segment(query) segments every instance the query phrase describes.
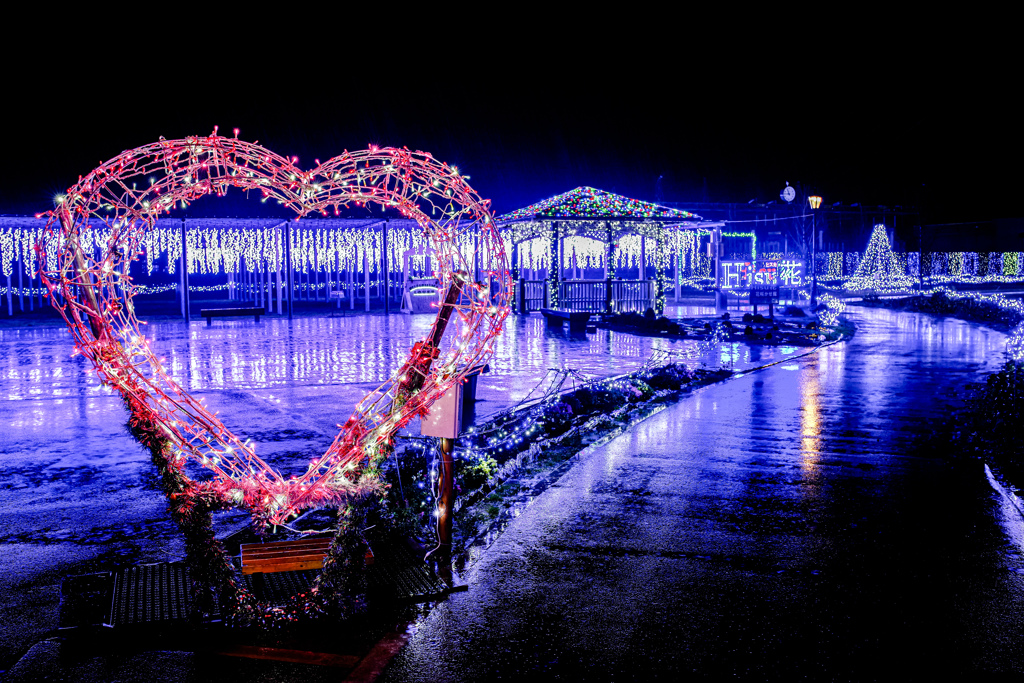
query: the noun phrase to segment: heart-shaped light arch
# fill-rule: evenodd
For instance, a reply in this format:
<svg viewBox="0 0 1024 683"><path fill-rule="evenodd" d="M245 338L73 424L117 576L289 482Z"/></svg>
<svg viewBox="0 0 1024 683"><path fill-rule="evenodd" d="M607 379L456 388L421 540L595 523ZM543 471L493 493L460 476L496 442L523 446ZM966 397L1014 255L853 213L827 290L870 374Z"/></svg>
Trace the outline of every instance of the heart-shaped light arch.
<svg viewBox="0 0 1024 683"><path fill-rule="evenodd" d="M91 361L99 378L122 394L134 417L156 427L165 437L170 465L181 473L190 460L213 473L208 481L192 482L193 490L248 509L258 518L280 524L299 510L341 502L373 484L360 478L360 464L383 450L398 430L493 353L494 341L509 311L510 287L506 252L487 206L454 167L441 163L425 153L393 148L377 148L345 153L307 171L263 147L214 133L209 136L165 140L124 152L80 179L47 216L48 267L44 266L44 282L51 292L59 290L60 298L50 296L73 332L77 350ZM438 277L449 293L450 309L440 311L429 336L414 346L410 358L390 379L362 400L325 453L313 459L303 474L285 478L256 455L253 448L225 427L218 418L167 375L142 331L131 302L134 288L128 270L158 216L208 194L223 195L230 187L259 192L262 198L276 200L300 217L312 214L329 215L352 205L376 204L413 219L424 229L437 253ZM487 276L483 282L471 282L466 255L460 247L476 236ZM84 233L102 226L110 232L105 251L97 258L81 247ZM449 320L455 329L440 343Z"/></svg>

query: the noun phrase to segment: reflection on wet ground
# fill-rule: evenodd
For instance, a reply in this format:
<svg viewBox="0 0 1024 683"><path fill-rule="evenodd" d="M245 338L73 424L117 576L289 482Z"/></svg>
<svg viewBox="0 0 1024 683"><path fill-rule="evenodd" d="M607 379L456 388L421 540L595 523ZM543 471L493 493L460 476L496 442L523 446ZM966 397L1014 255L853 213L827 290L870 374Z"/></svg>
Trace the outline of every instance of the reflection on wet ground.
<svg viewBox="0 0 1024 683"><path fill-rule="evenodd" d="M1000 365L1004 335L962 322L880 310L852 309L859 331L854 339L701 390L589 454L518 516L466 575L469 589L440 604L420 623L411 642L386 671L385 681L572 679L576 680L663 679L833 680L926 679L984 672L1022 672L1024 592L1019 534L1003 535L1012 511L990 487L978 462L953 468L938 456L946 443L930 436L959 404L958 389Z"/></svg>
<svg viewBox="0 0 1024 683"><path fill-rule="evenodd" d="M1009 507L995 505L985 477L953 473L915 440L949 415L961 386L1000 365L1003 335L961 322L873 309L852 309L859 331L854 340L808 354L796 348L723 345L695 361L744 369L784 361L700 391L582 459L565 477L529 505L471 570L469 592L455 595L434 609L389 672L390 680L482 680L560 675L601 680L644 676L851 679L907 677L938 671L1022 671L1015 644L1023 637L1024 580L1020 550L993 521L1013 525ZM0 668L56 624L57 584L64 575L182 556L182 548L144 452L124 433L121 403L89 377L64 328L0 329L0 540L4 541L0 598ZM359 398L390 374L431 324L427 317L373 316L219 321L213 326L153 323L150 334L174 377L218 411L229 427L260 443L262 457L286 471L326 447ZM480 379L478 414L486 415L521 401L552 368L572 368L594 377L635 370L656 351L685 354L693 343L601 331L579 338L547 330L541 317L511 318L489 373Z"/></svg>
<svg viewBox="0 0 1024 683"><path fill-rule="evenodd" d="M335 424L345 421L359 399L394 373L415 341L425 337L433 318L395 314L288 320L269 318L259 324L243 320L218 321L215 326L162 322L149 325L146 332L171 377L190 392L201 396L233 432L271 444L271 454L326 447L335 434ZM98 467L139 460L142 455L123 432L124 413L119 401L90 374L87 361L74 355L70 335L61 327L0 330L0 375L4 377L0 415L4 436L1 452L7 464L34 470L41 468ZM546 328L542 317L510 317L489 372L478 383L476 414L483 417L524 400L553 370L574 369L586 377L611 376L635 370L657 352L681 358L695 349L695 342L642 337L602 329L582 337ZM690 362L747 367L793 353L795 349L724 344Z"/></svg>
<svg viewBox="0 0 1024 683"><path fill-rule="evenodd" d="M169 519L147 455L124 431L126 415L118 397L99 385L82 356L74 356L71 335L57 324L0 328L0 540L5 548L2 571L8 589L22 579L58 576L52 571L65 563L76 563L76 571L99 570L136 562L158 561L182 556L181 539ZM432 323L432 316L351 315L334 317L264 318L260 324L244 319L219 320L209 328L200 320L187 327L180 321L152 322L145 330L172 377L216 411L229 428L258 444L260 456L287 474L299 469L328 446L360 398L392 374ZM580 337L546 329L542 317L510 317L488 374L480 377L476 414L482 417L521 402L554 369L572 368L589 377L611 376L638 369L655 352L688 354L695 344L602 330ZM757 349L729 343L692 362L743 366L794 353L793 348ZM0 586L0 616L22 610L20 592L9 593ZM0 661L6 657L5 639L14 638L16 650L32 629L0 632ZM224 522L246 523L244 513ZM55 609L56 592L45 608Z"/></svg>

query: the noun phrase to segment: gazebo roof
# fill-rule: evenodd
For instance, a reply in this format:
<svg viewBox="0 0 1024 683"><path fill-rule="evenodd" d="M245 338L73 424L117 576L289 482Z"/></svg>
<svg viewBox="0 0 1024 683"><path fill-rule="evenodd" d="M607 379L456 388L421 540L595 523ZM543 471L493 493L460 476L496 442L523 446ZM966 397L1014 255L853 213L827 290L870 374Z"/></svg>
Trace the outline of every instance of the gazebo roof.
<svg viewBox="0 0 1024 683"><path fill-rule="evenodd" d="M584 186L503 215L495 219L498 224L524 221L547 220L677 220L700 219L696 215L686 211L666 207L589 187Z"/></svg>

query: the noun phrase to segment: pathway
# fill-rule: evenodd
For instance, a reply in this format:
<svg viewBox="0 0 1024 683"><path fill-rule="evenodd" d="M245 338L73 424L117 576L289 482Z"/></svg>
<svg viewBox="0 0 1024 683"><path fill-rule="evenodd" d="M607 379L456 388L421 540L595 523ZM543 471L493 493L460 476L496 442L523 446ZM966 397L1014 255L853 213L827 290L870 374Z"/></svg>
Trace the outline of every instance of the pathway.
<svg viewBox="0 0 1024 683"><path fill-rule="evenodd" d="M939 458L943 440L923 447L917 439L943 422L965 383L999 365L1003 335L966 323L882 310L851 309L859 330L854 340L699 391L586 457L516 519L468 573L469 590L440 603L418 626L409 646L393 661L384 678L389 681L576 680L727 678L794 680L927 680L938 675L1024 671L1024 584L1022 551L996 522L1020 525L1020 519L1000 520L1000 507L977 462L954 470Z"/></svg>

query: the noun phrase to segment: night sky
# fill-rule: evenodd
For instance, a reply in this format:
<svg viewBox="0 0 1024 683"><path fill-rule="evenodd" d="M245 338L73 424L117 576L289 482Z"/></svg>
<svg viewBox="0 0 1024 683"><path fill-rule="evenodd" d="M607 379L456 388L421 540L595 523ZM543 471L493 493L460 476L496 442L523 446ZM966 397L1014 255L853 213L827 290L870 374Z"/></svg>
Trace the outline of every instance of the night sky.
<svg viewBox="0 0 1024 683"><path fill-rule="evenodd" d="M470 174L472 185L500 214L584 184L654 201L660 176L664 201L776 202L785 182L800 183L832 203L922 207L929 223L1019 216L1020 158L1024 152L1016 96L1003 82L1017 60L996 48L936 43L894 58L881 35L846 41L823 61L808 58L804 46L778 51L768 42L738 47L726 41L546 45L540 62L521 42L511 49L487 49L469 41L456 48L458 60L435 49L428 64L392 51L353 62L346 58L333 70L319 57L300 57L261 71L229 68L215 51L178 62L155 51L158 69L135 62L95 64L80 78L58 74L53 64L22 65L4 76L8 145L0 185L0 214L30 213L50 208L51 197L118 152L157 140L240 128L243 140L257 141L283 155L297 155L305 168L347 149L376 144L422 149ZM217 213L249 216L253 211L240 201ZM825 35L814 45L827 46L833 38Z"/></svg>

